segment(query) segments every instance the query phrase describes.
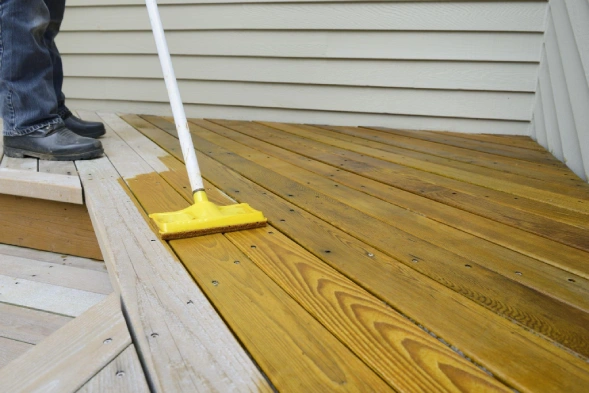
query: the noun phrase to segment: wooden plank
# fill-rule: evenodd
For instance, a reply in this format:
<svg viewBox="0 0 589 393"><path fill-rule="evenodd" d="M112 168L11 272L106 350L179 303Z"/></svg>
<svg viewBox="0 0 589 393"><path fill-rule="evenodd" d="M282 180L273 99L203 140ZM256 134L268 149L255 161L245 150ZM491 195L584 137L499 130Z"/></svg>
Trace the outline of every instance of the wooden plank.
<svg viewBox="0 0 589 393"><path fill-rule="evenodd" d="M492 219L582 249L585 236L580 234L588 221L584 215L538 202L517 197L509 197L502 193L487 189L473 189L474 186L448 179L441 182L430 174L420 171L415 171L405 167L383 162L364 155L333 147L321 146L309 140L290 134L285 135L277 129L271 129L251 123L244 123L241 127L232 122L231 127L245 133L263 135L262 139L287 148L298 153L325 163L392 186ZM277 127L289 129L288 125L273 123ZM561 227L557 232L548 231L548 228ZM566 232L570 235L563 236Z"/></svg>
<svg viewBox="0 0 589 393"><path fill-rule="evenodd" d="M537 234L557 239L562 242L582 249L588 248L584 243L584 236L580 235L587 227L588 220L586 214L526 198L512 195L420 171L362 154L320 143L292 134L285 134L279 131L294 129L291 125L272 123L264 123L271 124L275 131L255 125L251 127L263 130L265 135L270 134L274 140L291 144L291 150L296 148L298 152L309 157L313 157L328 164L369 177L393 186L404 189L489 218L523 228ZM546 228L561 226L560 234L548 233ZM304 128L307 126L298 125L295 129ZM565 233L570 233L570 239L566 239ZM231 127L235 128L237 123L233 122ZM251 125L243 123L245 129ZM582 200L578 203L583 210ZM512 217L521 217L513 221ZM499 209L502 214L496 214Z"/></svg>
<svg viewBox="0 0 589 393"><path fill-rule="evenodd" d="M146 393L150 392L137 353L133 344L131 344L76 392L81 393L97 393L108 392L131 393Z"/></svg>
<svg viewBox="0 0 589 393"><path fill-rule="evenodd" d="M333 130L329 127L315 127L307 129L312 131L314 136L310 139L359 152L417 169L493 189L527 197L531 194L531 189L535 189L534 196L547 191L545 198L552 202L555 198L555 194L560 194L576 198L574 203L578 205L578 199L584 199L589 200L589 187L586 183L566 184L555 183L544 179L533 179L523 176L501 172L493 169L482 168L468 163L463 163L450 159L442 159L434 155L422 153L385 144L380 141L368 140L360 133L354 134L349 131L337 129ZM383 151L392 153L383 155Z"/></svg>
<svg viewBox="0 0 589 393"><path fill-rule="evenodd" d="M33 345L19 341L8 339L9 338L0 337L0 369L1 369L20 356L32 348L33 348Z"/></svg>
<svg viewBox="0 0 589 393"><path fill-rule="evenodd" d="M100 272L57 264L38 261L31 259L13 256L0 255L0 274L12 277L25 279L36 282L45 283L75 289L102 294L110 294L113 290L106 272Z"/></svg>
<svg viewBox="0 0 589 393"><path fill-rule="evenodd" d="M0 243L0 254L26 258L44 262L60 264L62 265L102 272L106 272L106 267L102 261L68 255L60 254L27 248L14 246Z"/></svg>
<svg viewBox="0 0 589 393"><path fill-rule="evenodd" d="M316 59L298 59L294 61L289 59L273 58L199 56L173 56L175 74L178 79L197 79L224 81L319 84L357 86L484 90L493 91L516 91L533 92L537 83L536 76L538 65L533 63L452 62L444 61L395 60L385 61L360 59L353 62L337 59L320 60ZM65 66L68 70L68 77L113 77L162 79L161 68L157 55L70 54L61 56Z"/></svg>
<svg viewBox="0 0 589 393"><path fill-rule="evenodd" d="M396 261L383 253L309 214L263 188L249 181L205 155L201 155L199 159L204 175L216 184L222 184L226 193L231 197L247 201L253 205L262 206L265 214L273 225L319 258L362 285L388 304L412 318L480 364L495 375L521 391L538 391L581 390L588 382L589 374L585 362L557 348L552 344L471 302L465 302L463 297ZM158 131L139 129L180 160L177 140L171 136ZM568 378L579 378L575 383Z"/></svg>
<svg viewBox="0 0 589 393"><path fill-rule="evenodd" d="M580 185L585 188L587 184L576 176L564 165L560 166L544 165L508 157L504 157L492 154L481 152L474 153L472 150L404 136L394 134L384 131L375 130L367 128L323 126L319 127L362 138L387 144L405 149L414 150L431 155L500 171L506 173L511 173L526 177L562 184Z"/></svg>
<svg viewBox="0 0 589 393"><path fill-rule="evenodd" d="M409 31L508 31L543 32L546 4L542 2L462 3L377 3L368 5L362 2L358 3L328 4L262 4L245 6L241 4L207 5L179 4L172 6L162 6L160 12L167 31L180 30L232 30L243 29L266 30L341 30L388 31L394 30ZM119 31L142 31L151 29L144 7L123 5L118 7L94 7L91 12L83 8L68 9L70 16L64 22L62 31L114 30Z"/></svg>
<svg viewBox="0 0 589 393"><path fill-rule="evenodd" d="M143 366L146 371L149 385L156 391L191 391L216 389L223 391L232 389L262 391L269 389L264 379L187 272L165 245L159 242L144 218L136 208L131 198L121 185L119 175L106 156L96 160L77 162L86 193L87 204L101 243L110 275L120 291L130 327L134 333L134 342L141 356ZM112 152L110 145L112 139L107 136L101 140L108 151ZM96 119L79 110L80 115L86 120ZM129 159L127 169L132 170L138 166ZM113 132L107 129L107 135Z"/></svg>
<svg viewBox="0 0 589 393"><path fill-rule="evenodd" d="M1 303L0 304L0 313L3 317L0 320L0 337L6 338L32 344L37 344L60 328L73 319L73 318L32 309Z"/></svg>
<svg viewBox="0 0 589 393"><path fill-rule="evenodd" d="M554 159L547 151L533 151L516 147L502 145L498 144L484 143L472 140L468 140L458 137L453 137L447 134L428 131L417 131L413 130L409 131L395 129L391 129L379 127L375 127L375 129L409 137L473 150L478 152L482 152L534 162L535 163L552 165L558 167L563 165L559 161Z"/></svg>
<svg viewBox="0 0 589 393"><path fill-rule="evenodd" d="M62 202L74 204L83 204L83 198L81 185L78 176L72 176L42 173L12 169L0 168L0 193Z"/></svg>
<svg viewBox="0 0 589 393"><path fill-rule="evenodd" d="M446 135L483 142L511 146L534 150L544 151L545 149L536 142L529 136L494 135L486 134L474 134L447 132L444 134Z"/></svg>
<svg viewBox="0 0 589 393"><path fill-rule="evenodd" d="M0 194L0 221L4 223L0 227L0 242L8 244L97 259L103 259L85 206L52 201Z"/></svg>
<svg viewBox="0 0 589 393"><path fill-rule="evenodd" d="M256 250L261 249L254 257L248 255L254 263L275 281L306 309L392 386L397 389L409 389L415 385L431 387L431 382L423 377L421 373L425 373L431 377L436 385L440 385L452 390L455 386L446 384L446 380L438 378L413 360L412 356L406 352L414 352L403 347L403 342L411 335L416 342L425 344L418 352L425 351L435 358L438 364L458 361L469 377L476 381L481 375L467 363L463 363L461 358L455 356L435 340L406 319L395 313L359 287L322 263L271 227L258 230L225 235L247 255L252 243L258 244ZM138 154L148 162L150 156L163 157L162 152L146 148L148 139L136 131L132 133L119 126L116 131ZM354 298L353 305L343 307L339 304L331 304L336 299L329 297L323 302L324 298L318 291L315 280L330 281L331 293L345 293L347 298ZM358 307L365 307L379 316L369 316L370 326L365 325L362 318L356 318L355 314L346 310ZM393 331L404 333L381 340L375 325L389 325ZM124 120L135 127L152 128L151 124L136 116L123 116ZM222 196L221 192L216 192L208 187L207 194L212 198ZM226 196L215 202L223 204L234 202ZM372 333L366 334L358 330L359 324ZM398 362L410 362L401 369L397 366ZM261 243L266 243L273 251L260 247ZM187 179L176 179L178 183L187 184ZM183 189L181 185L170 184L176 189ZM189 190L184 196L190 201L191 196ZM308 277L307 271L311 272L312 280ZM308 281L308 285L301 284Z"/></svg>
<svg viewBox="0 0 589 393"><path fill-rule="evenodd" d="M335 167L318 162L265 142L268 138L255 139L244 134L238 134L215 124L207 122L201 124L208 129L241 142L262 152L278 157L282 160L321 175L339 183L369 194L413 212L498 244L547 263L576 275L589 279L589 267L586 262L589 257L588 253L582 251L545 238L541 238L520 229L508 226L431 200L424 197L391 187L376 181L345 171L341 171ZM170 128L171 124L157 117L150 117L149 120L153 125ZM124 118L139 129L146 128L146 124L139 121L134 117L125 116ZM564 282L571 283L576 277L552 272L556 276L560 276ZM245 128L238 127L243 133Z"/></svg>
<svg viewBox="0 0 589 393"><path fill-rule="evenodd" d="M540 58L540 48L543 41L543 34L537 33L520 34L522 33L445 32L349 32L345 34L335 31L274 31L270 34L263 31L169 31L166 35L171 55L195 55L306 58L375 59L496 61L529 62L538 62ZM151 31L131 32L97 32L64 32L59 35L58 42L61 54L157 54Z"/></svg>
<svg viewBox="0 0 589 393"><path fill-rule="evenodd" d="M307 392L319 386L331 391L357 391L362 386L370 386L378 391L390 391L387 385L340 342L251 262L221 234L211 236L173 241L169 244L223 317L273 384L277 390ZM143 163L147 172L150 168L130 147L119 144L116 148L106 140L105 148L114 165L121 168L123 177L143 208L149 213L160 211L172 211L189 206L189 203L154 173L129 177L124 174L129 170L120 161L119 155L136 163ZM119 118L103 115L103 119L112 127L124 131L137 132ZM242 261L236 269L226 269L227 262ZM292 375L305 376L293 380Z"/></svg>
<svg viewBox="0 0 589 393"><path fill-rule="evenodd" d="M77 173L75 165L73 161L53 161L39 160L39 173L46 173L64 175L77 176Z"/></svg>
<svg viewBox="0 0 589 393"><path fill-rule="evenodd" d="M15 158L4 156L0 164L0 168L10 169L29 172L37 172L38 168L38 160L34 158Z"/></svg>
<svg viewBox="0 0 589 393"><path fill-rule="evenodd" d="M54 392L71 392L77 390L88 380L125 349L132 342L120 308L120 300L117 294L112 294L79 317L70 322L22 356L0 370L0 391L9 392L29 392L33 391Z"/></svg>
<svg viewBox="0 0 589 393"><path fill-rule="evenodd" d="M583 298L588 298L587 294L562 294L577 307L572 307L520 284L516 284L512 279L493 272L504 261L494 256L499 250L484 242L480 242L462 257L458 255L460 251L449 251L433 245L438 241L431 238L433 222L424 223L420 230L414 227L398 224L404 220L419 219L410 213L403 217L403 211L389 205L376 212L373 206L361 207L363 199L341 193L336 198L335 191L328 192L325 188L335 188L332 182L325 181L322 188L320 178L296 174L296 168L260 153L259 160L267 163L256 163L255 150L235 148L226 138L215 140L197 127L191 127L197 149L257 183L313 214L336 226L467 297L556 341L582 354L589 355L589 347L584 348L585 337L589 338L589 330L585 330L582 324L572 327L581 319L586 319L589 327L589 309ZM458 246L464 242L471 241L476 244L476 239L461 236L459 232L452 232L460 239L442 236L451 229L439 226L434 232L440 231L441 244L449 242ZM510 268L504 267L508 277L514 277L524 269L511 270L519 264L515 263ZM533 286L549 290L555 283L544 285L535 282ZM485 247L488 251L486 258L481 256ZM519 293L517 299L505 294ZM528 263L529 271L533 273L533 264ZM583 285L589 290L589 280ZM561 340L560 335L566 335L567 339ZM366 205L377 202L371 199ZM363 211L371 211L372 217ZM544 320L543 312L549 316Z"/></svg>
<svg viewBox="0 0 589 393"><path fill-rule="evenodd" d="M533 103L533 93L414 89L387 89L367 87L328 86L288 84L272 84L214 81L183 80L179 84L184 93L183 100L188 103L211 105L249 106L275 108L357 112L362 113L384 113L410 115L441 116L526 121L530 119L529 109ZM70 79L67 84L69 96L82 99L125 100L136 100L156 102L168 102L165 86L158 80L148 79L94 78L83 77ZM199 91L210 91L207 95L198 94Z"/></svg>
<svg viewBox="0 0 589 393"><path fill-rule="evenodd" d="M562 283L570 279L577 281L570 273L589 278L589 271L585 262L589 254L554 242L547 243L535 236L526 236L525 232L503 226L494 226L493 222L434 202L415 195L392 189L380 183L371 181L352 174L344 175L333 167L310 160L267 143L230 130L212 123L199 121L201 126L256 150L242 148L226 139L207 138L270 169L339 200L380 220L407 231L438 246L483 264L488 268L557 298L561 290L569 292L569 288L562 287ZM480 232L488 239L505 247L517 249L518 254L471 236L466 236L462 231L480 236ZM534 259L526 258L519 254L522 248L535 258L544 260L560 269L552 269ZM579 299L588 295L579 293L573 296L572 304L580 306ZM461 230L453 230L438 222L447 223ZM561 299L568 299L572 293L562 293ZM367 192L372 192L377 198L368 197ZM518 245L516 241L522 238L523 245ZM284 162L273 159L267 155L271 155ZM393 208L394 204L404 209ZM513 275L518 270L522 275ZM589 290L589 281L584 286ZM429 235L436 232L434 237ZM566 271L559 270L564 267Z"/></svg>
<svg viewBox="0 0 589 393"><path fill-rule="evenodd" d="M60 286L36 282L20 278L15 278L10 276L0 275L0 302L15 305L22 306L34 309L75 317L80 315L89 308L104 299L106 295L81 290L68 288Z"/></svg>

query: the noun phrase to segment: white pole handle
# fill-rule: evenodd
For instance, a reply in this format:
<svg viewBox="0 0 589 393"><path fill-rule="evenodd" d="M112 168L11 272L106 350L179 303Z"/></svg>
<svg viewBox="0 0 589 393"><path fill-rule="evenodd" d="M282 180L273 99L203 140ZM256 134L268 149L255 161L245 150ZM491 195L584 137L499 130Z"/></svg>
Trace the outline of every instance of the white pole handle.
<svg viewBox="0 0 589 393"><path fill-rule="evenodd" d="M194 148L180 94L175 76L171 59L165 37L158 9L156 0L146 0L147 7L161 65L177 130L184 159L187 170L190 183L193 193L204 189L203 183Z"/></svg>

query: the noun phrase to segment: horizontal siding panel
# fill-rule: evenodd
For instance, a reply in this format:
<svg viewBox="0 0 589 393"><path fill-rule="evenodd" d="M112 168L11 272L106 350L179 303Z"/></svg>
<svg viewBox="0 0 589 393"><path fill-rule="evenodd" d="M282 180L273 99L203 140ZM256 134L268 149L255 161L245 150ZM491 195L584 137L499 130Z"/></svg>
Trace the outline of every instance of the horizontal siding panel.
<svg viewBox="0 0 589 393"><path fill-rule="evenodd" d="M369 2L364 0L158 0L158 4L175 4L179 5L194 4L204 4L231 3L240 4L263 3L291 3L295 2L300 3L354 3ZM68 0L67 7L83 7L109 5L140 5L145 4L145 0ZM505 3L514 2L522 2L522 0L501 0ZM411 2L430 2L433 0L411 0ZM407 0L386 0L389 2L407 2ZM437 2L456 2L456 0L437 0ZM471 3L491 1L497 0L475 0ZM545 2L547 0L537 0Z"/></svg>
<svg viewBox="0 0 589 393"><path fill-rule="evenodd" d="M184 102L198 104L302 109L332 111L341 111L451 117L521 120L530 120L532 103L534 95L529 93L509 93L433 90L376 88L248 83L236 82L180 81L180 87ZM123 100L141 100L157 102L168 102L164 84L158 80L134 79L67 78L65 87L70 97L106 100L118 99Z"/></svg>
<svg viewBox="0 0 589 393"><path fill-rule="evenodd" d="M301 110L240 107L185 104L187 116L195 118L211 118L237 120L248 119L252 120L299 123L303 121L312 124L325 124L351 126L377 126L402 129L409 129L492 134L527 135L529 122L467 119L393 115ZM72 99L68 101L72 108L89 110L118 111L124 110L133 113L163 115L172 116L169 104L161 103L130 101Z"/></svg>
<svg viewBox="0 0 589 393"><path fill-rule="evenodd" d="M224 57L175 56L173 60L176 77L180 79L188 79L227 81L243 81L357 86L415 88L428 89L450 89L534 92L536 84L537 63L502 63L422 61L336 60ZM63 62L69 76L88 77L144 78L163 78L157 55L63 55Z"/></svg>
<svg viewBox="0 0 589 393"><path fill-rule="evenodd" d="M186 55L309 58L445 60L539 62L542 34L536 33L475 33L453 32L348 32L344 34L337 32L294 32L286 31L269 33L261 31L173 31L166 34L171 54ZM62 54L156 54L152 33L148 32L63 32L58 37L58 44Z"/></svg>
<svg viewBox="0 0 589 393"><path fill-rule="evenodd" d="M474 31L514 31L543 32L546 3L542 1L520 2L468 2L394 3L387 2L333 3L315 3L249 4L246 8L241 4L191 5L160 5L160 12L165 30L215 30L219 29L286 30L351 30ZM113 30L151 30L145 6L132 6L77 8L69 8L62 27L62 31Z"/></svg>

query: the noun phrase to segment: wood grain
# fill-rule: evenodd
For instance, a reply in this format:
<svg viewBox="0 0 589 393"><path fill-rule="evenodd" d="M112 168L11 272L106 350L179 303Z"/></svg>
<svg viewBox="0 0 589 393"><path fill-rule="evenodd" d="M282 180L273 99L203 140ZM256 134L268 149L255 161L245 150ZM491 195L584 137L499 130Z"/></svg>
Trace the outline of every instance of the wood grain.
<svg viewBox="0 0 589 393"><path fill-rule="evenodd" d="M306 312L227 240L222 234L203 237L171 241L170 245L241 341L276 388L281 390L306 392L320 386L331 391L361 391L361 386L370 386L379 391L389 391L387 385L352 353ZM187 201L156 175L145 174L127 180L128 185L147 213L178 210L190 205ZM224 267L236 260L241 263L230 271ZM132 151L127 148L126 157L133 157ZM218 285L221 290L215 290Z"/></svg>
<svg viewBox="0 0 589 393"><path fill-rule="evenodd" d="M80 257L70 255L60 254L28 248L9 245L0 243L0 254L13 256L51 263L102 272L106 272L106 268L104 262L96 260Z"/></svg>
<svg viewBox="0 0 589 393"><path fill-rule="evenodd" d="M34 171L0 168L0 193L62 202L73 204L83 204L82 188L78 177L58 174L40 173Z"/></svg>
<svg viewBox="0 0 589 393"><path fill-rule="evenodd" d="M515 178L505 175L499 177L497 173L480 171L476 168L469 170L468 166L439 161L434 158L427 160L421 155L417 156L410 152L406 153L391 149L374 142L365 142L355 138L350 138L309 126L290 127L287 132L315 141L325 144L397 164L457 180L463 182L521 197L535 200L544 203L557 206L587 215L589 211L581 201L589 199L589 186L569 189L565 192L548 184L531 180Z"/></svg>
<svg viewBox="0 0 589 393"><path fill-rule="evenodd" d="M0 313L3 317L0 321L0 337L12 339L31 344L37 344L74 318L45 312L28 308L20 307L4 303L0 303Z"/></svg>
<svg viewBox="0 0 589 393"><path fill-rule="evenodd" d="M11 362L19 357L32 348L33 348L33 345L27 343L6 338L0 336L0 370Z"/></svg>
<svg viewBox="0 0 589 393"><path fill-rule="evenodd" d="M433 245L426 240L427 229L418 237L400 229L374 219L351 206L338 201L326 193L317 191L297 181L268 168L279 164L272 162L266 168L239 154L194 134L203 135L196 127L191 127L197 149L253 181L265 187L302 208L381 250L415 269L484 306L560 343L584 355L589 357L589 347L585 345L589 338L589 330L583 326L589 326L589 314L564 304L491 271L473 257L468 259ZM547 309L551 310L548 318L543 314ZM395 220L395 216L389 213L390 219ZM361 202L355 200L351 205ZM513 292L519 295L513 297Z"/></svg>
<svg viewBox="0 0 589 393"><path fill-rule="evenodd" d="M235 244L261 269L347 346L397 390L410 391L418 387L430 389L456 389L454 382L441 375L434 363L423 366L421 361L414 361L414 343L420 348L416 352L425 351L437 363L449 363L465 371L465 379L471 379L474 385L491 387L495 382L479 380L483 374L435 340L353 283L325 265L271 227L255 231L243 231L225 234L227 238ZM138 133L128 133L128 139L124 138L147 162L151 153L161 157L162 153L143 148L138 136L148 139ZM153 130L153 126L137 116L130 115L121 117L134 127ZM207 195L218 204L234 203L218 190L207 187ZM187 184L188 179L177 179L173 183ZM184 192L185 198L191 202L190 192ZM170 184L176 189L182 189L181 185ZM164 162L169 163L175 159L171 157ZM406 340L412 344L405 347ZM255 249L251 248L252 243L257 245ZM269 249L259 246L264 243ZM325 294L322 287L328 288Z"/></svg>
<svg viewBox="0 0 589 393"><path fill-rule="evenodd" d="M15 278L11 276L0 275L0 302L11 304L73 317L79 316L88 309L106 297L106 295L90 292L54 285L41 283L20 278Z"/></svg>
<svg viewBox="0 0 589 393"><path fill-rule="evenodd" d="M101 272L39 261L31 259L5 255L0 255L0 274L18 278L26 279L31 281L50 284L64 287L102 294L110 294L113 290L106 272Z"/></svg>
<svg viewBox="0 0 589 393"><path fill-rule="evenodd" d="M534 259L525 257L520 254L453 229L425 217L419 212L408 211L388 203L390 196L383 200L371 197L362 192L337 183L333 179L323 177L299 167L313 163L301 156L298 160L291 158L295 165L287 163L284 157L289 155L277 148L266 148L270 145L208 122L194 121L204 127L215 130L215 134L203 128L198 128L199 135L266 168L289 178L324 195L328 195L354 209L364 212L373 218L386 223L422 239L426 239L432 244L470 260L502 275L518 281L525 285L582 309L588 312L589 304L585 299L589 299L589 281L580 277L575 277L575 285L563 285L572 275L567 272L546 266ZM588 258L589 254L581 252L583 259ZM437 234L431 237L432 232Z"/></svg>
<svg viewBox="0 0 589 393"><path fill-rule="evenodd" d="M386 150L384 146L394 146L401 149L405 152L409 150L414 150L424 154L431 159L435 157L442 157L452 161L459 161L468 165L474 171L480 171L482 167L499 171L504 175L513 178L515 174L524 179L532 178L557 187L567 186L568 189L580 188L587 189L587 183L583 182L567 168L561 165L560 166L539 164L513 158L499 156L482 152L475 152L471 150L393 134L381 131L364 128L320 126L322 128L334 131L340 136L347 135L370 141L378 142L381 149ZM505 140L513 140L515 144L518 139L514 136L508 136ZM543 185L540 181L533 183ZM471 134L464 134L466 139L466 135L471 136ZM486 171L482 173L490 173Z"/></svg>
<svg viewBox="0 0 589 393"><path fill-rule="evenodd" d="M585 262L589 257L586 252L532 234L479 216L399 189L390 187L378 182L337 168L308 158L258 139L208 121L192 121L207 129L265 153L329 179L332 191L342 191L342 185L362 192L362 194L351 193L361 200L367 194L380 198L370 204L378 204L385 201L415 213L421 217L426 217L490 241L542 261L576 275L589 279L589 268ZM575 278L559 272L552 271L550 275L554 277L560 276L564 282L571 283ZM156 123L154 119L149 120L162 127L170 124L163 122ZM407 212L397 211L394 215L406 216ZM464 245L453 247L459 251L464 251ZM510 271L510 277L516 269ZM316 182L308 182L315 186ZM388 216L379 215L379 218Z"/></svg>
<svg viewBox="0 0 589 393"><path fill-rule="evenodd" d="M81 388L76 392L81 393L98 393L107 392L130 393L145 393L150 392L134 345L131 344L94 376Z"/></svg>
<svg viewBox="0 0 589 393"><path fill-rule="evenodd" d="M202 154L200 161L206 177L218 185L223 185L223 190L232 197L247 201L252 205L261 207L272 223L281 231L318 257L363 286L395 308L410 316L490 370L496 375L521 391L578 390L580 386L587 384L588 378L586 363L489 311L471 302L464 302L462 297L399 263L393 259L285 201ZM140 129L172 155L180 159L177 140L169 135L147 129ZM563 378L563 372L577 381L571 383L569 377ZM555 364L561 364L556 371ZM530 357L536 361L529 362Z"/></svg>
<svg viewBox="0 0 589 393"><path fill-rule="evenodd" d="M585 235L581 235L588 222L585 216L568 210L522 198L510 196L488 189L481 188L450 179L445 179L426 173L345 150L318 144L306 139L291 135L287 137L278 130L258 125L246 124L239 126L232 122L231 128L253 135L249 130L253 128L258 136L263 133L263 139L316 160L357 174L434 200L476 214L582 249L587 248ZM276 127L289 127L283 124Z"/></svg>
<svg viewBox="0 0 589 393"><path fill-rule="evenodd" d="M214 390L267 391L269 386L189 275L167 247L159 241L123 187L119 174L107 157L91 161L82 161L77 163L86 192L88 207L105 254L105 260L113 282L121 293L123 303L133 335L135 344L142 357L142 363L147 371L150 385L157 391L171 390L189 392ZM130 165L118 165L119 170L133 169L132 160L125 156L125 149L117 149L126 146L107 126L107 133L102 141L109 158L115 162L117 158ZM79 112L86 121L96 119Z"/></svg>
<svg viewBox="0 0 589 393"><path fill-rule="evenodd" d="M128 347L131 341L120 307L120 301L118 295L112 294L82 315L72 321L4 368L0 369L0 391L7 392L29 392L33 391L54 392L67 392L77 390L89 379L119 354L124 348Z"/></svg>
<svg viewBox="0 0 589 393"><path fill-rule="evenodd" d="M86 209L83 205L77 205L31 198L0 194L0 220L3 224L0 228L0 242L25 247L33 248L60 253L98 259L102 259L96 236Z"/></svg>
<svg viewBox="0 0 589 393"><path fill-rule="evenodd" d="M562 167L562 163L556 160L547 151L527 151L517 147L499 144L485 143L470 139L466 139L449 135L443 133L439 134L427 131L414 131L402 130L380 127L369 127L381 131L385 131L392 134L406 136L427 141L445 144L451 146L469 149L486 153L491 154L508 157L544 164L552 164L553 166Z"/></svg>
<svg viewBox="0 0 589 393"><path fill-rule="evenodd" d="M65 175L77 176L77 171L75 165L73 161L53 161L39 160L39 173L47 173Z"/></svg>

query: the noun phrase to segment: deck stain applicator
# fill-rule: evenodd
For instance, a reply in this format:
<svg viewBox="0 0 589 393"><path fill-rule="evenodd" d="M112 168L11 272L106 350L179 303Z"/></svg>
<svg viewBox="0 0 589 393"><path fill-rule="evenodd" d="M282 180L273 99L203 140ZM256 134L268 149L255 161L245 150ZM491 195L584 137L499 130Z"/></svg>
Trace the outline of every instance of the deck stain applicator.
<svg viewBox="0 0 589 393"><path fill-rule="evenodd" d="M146 0L147 8L168 93L176 127L194 198L194 205L180 211L161 213L154 213L149 216L158 226L161 237L166 240L183 238L215 233L255 228L265 226L267 221L263 214L244 203L227 206L218 206L208 200L205 191L193 144L178 87L158 10L156 0Z"/></svg>

